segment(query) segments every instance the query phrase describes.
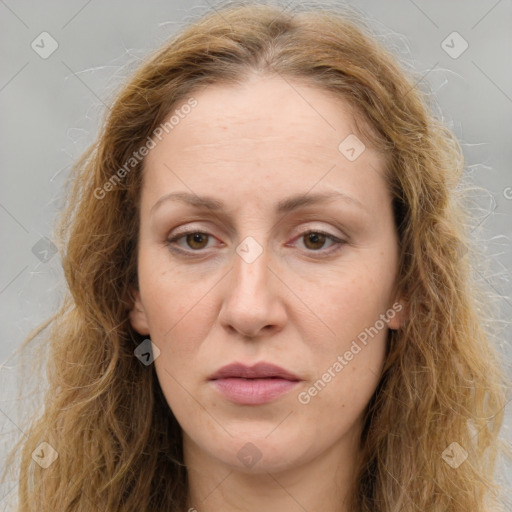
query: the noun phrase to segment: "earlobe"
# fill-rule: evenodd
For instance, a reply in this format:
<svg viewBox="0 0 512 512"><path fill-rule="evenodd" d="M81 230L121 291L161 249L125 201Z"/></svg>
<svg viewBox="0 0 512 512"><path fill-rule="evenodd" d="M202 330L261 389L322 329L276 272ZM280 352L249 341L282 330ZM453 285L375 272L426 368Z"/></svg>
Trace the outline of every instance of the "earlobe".
<svg viewBox="0 0 512 512"><path fill-rule="evenodd" d="M139 290L133 290L132 294L133 298L133 305L130 311L129 316L131 325L139 334L144 335L150 335L149 326L144 308L141 299Z"/></svg>

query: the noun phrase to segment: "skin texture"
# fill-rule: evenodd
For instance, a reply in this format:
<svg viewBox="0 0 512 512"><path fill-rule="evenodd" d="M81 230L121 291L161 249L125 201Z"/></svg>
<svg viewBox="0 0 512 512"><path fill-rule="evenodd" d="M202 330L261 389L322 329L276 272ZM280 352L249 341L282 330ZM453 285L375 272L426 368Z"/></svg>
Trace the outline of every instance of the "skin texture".
<svg viewBox="0 0 512 512"><path fill-rule="evenodd" d="M398 263L398 240L393 219L390 194L384 182L384 158L369 146L352 162L338 150L339 143L356 131L352 114L344 102L317 88L279 78L254 76L242 86L213 85L194 96L199 103L146 157L142 194L138 262L139 290L129 319L139 334L148 335L161 352L154 363L163 392L184 433L184 454L189 473L190 505L200 512L222 511L342 510L357 453L362 414L377 385L384 359L388 327L396 330L404 319L398 313L355 355L306 405L298 400L299 393L309 389L349 348L358 335L373 324L400 299L392 295ZM237 405L224 398L207 379L212 373L231 361L252 365L260 361L273 362L303 379L291 391L264 405ZM284 214L275 212L276 204L291 195L341 191L363 204L338 199L323 201ZM207 195L225 203L224 210L210 211L175 201L164 201L151 212L158 200L171 191ZM250 264L235 251L247 237L253 237L263 252ZM247 442L254 444L253 455L262 457L250 468L236 456ZM304 233L321 230L347 242L339 245L328 238L310 241ZM186 228L209 236L167 242ZM173 253L170 248L182 247L186 254Z"/></svg>

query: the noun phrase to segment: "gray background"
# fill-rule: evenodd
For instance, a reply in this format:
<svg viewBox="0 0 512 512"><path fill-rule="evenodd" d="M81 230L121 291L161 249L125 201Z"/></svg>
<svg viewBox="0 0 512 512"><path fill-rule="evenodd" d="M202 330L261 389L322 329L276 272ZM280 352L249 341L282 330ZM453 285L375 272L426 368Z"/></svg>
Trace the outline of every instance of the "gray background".
<svg viewBox="0 0 512 512"><path fill-rule="evenodd" d="M62 203L64 179L72 163L94 139L105 107L115 90L142 58L214 3L152 0L143 2L85 0L31 1L0 0L0 94L1 130L0 145L1 165L0 210L1 240L0 291L2 332L0 343L0 363L4 363L28 333L56 309L62 294L63 281L58 257L53 255L44 237L51 237L53 218ZM479 274L494 290L500 310L502 334L495 342L509 362L512 309L510 270L512 266L511 236L512 194L512 67L510 63L512 48L512 2L508 0L395 1L357 0L348 3L366 14L387 45L423 76L423 81L431 87L441 115L459 138L467 159L466 177L482 189L475 191L471 205L477 227L471 232L484 248L488 257L487 270L479 268ZM24 433L19 425L30 409L29 402L21 404L15 400L18 386L16 371L17 359L12 359L0 367L0 461L8 445ZM457 58L453 58L443 49L442 42L456 30L470 46ZM42 32L48 32L58 45L54 53L43 59L30 45ZM10 497L16 494L16 484L0 487L0 509L5 510ZM503 433L510 440L511 407L507 407L507 420ZM461 40L449 40L455 51L461 48ZM49 39L45 39L45 52L49 49Z"/></svg>

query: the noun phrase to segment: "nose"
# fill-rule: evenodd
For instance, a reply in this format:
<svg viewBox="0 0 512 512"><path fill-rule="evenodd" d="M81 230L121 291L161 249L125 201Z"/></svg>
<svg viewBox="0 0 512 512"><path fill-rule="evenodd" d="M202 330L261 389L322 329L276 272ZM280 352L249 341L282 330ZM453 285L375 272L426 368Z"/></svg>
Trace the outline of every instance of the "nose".
<svg viewBox="0 0 512 512"><path fill-rule="evenodd" d="M256 338L276 333L283 329L287 318L285 306L281 294L286 287L277 276L277 270L273 268L266 248L254 261L246 260L235 251L233 258L233 266L224 283L222 305L219 314L220 325L225 329L239 334L244 337Z"/></svg>

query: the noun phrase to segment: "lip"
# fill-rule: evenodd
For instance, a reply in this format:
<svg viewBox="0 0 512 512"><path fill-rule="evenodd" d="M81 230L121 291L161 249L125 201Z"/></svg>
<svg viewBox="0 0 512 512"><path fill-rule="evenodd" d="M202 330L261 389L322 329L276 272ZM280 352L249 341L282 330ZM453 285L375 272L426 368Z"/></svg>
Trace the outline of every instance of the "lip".
<svg viewBox="0 0 512 512"><path fill-rule="evenodd" d="M211 380L215 380L225 378L265 379L266 378L279 378L291 381L300 381L299 377L288 371L274 364L265 362L260 362L250 366L245 365L241 363L235 362L222 367L208 378Z"/></svg>
<svg viewBox="0 0 512 512"><path fill-rule="evenodd" d="M251 366L247 366L241 363L232 363L221 368L209 378L217 390L229 400L240 405L259 405L272 401L295 387L301 379L292 373L271 363L261 362Z"/></svg>

